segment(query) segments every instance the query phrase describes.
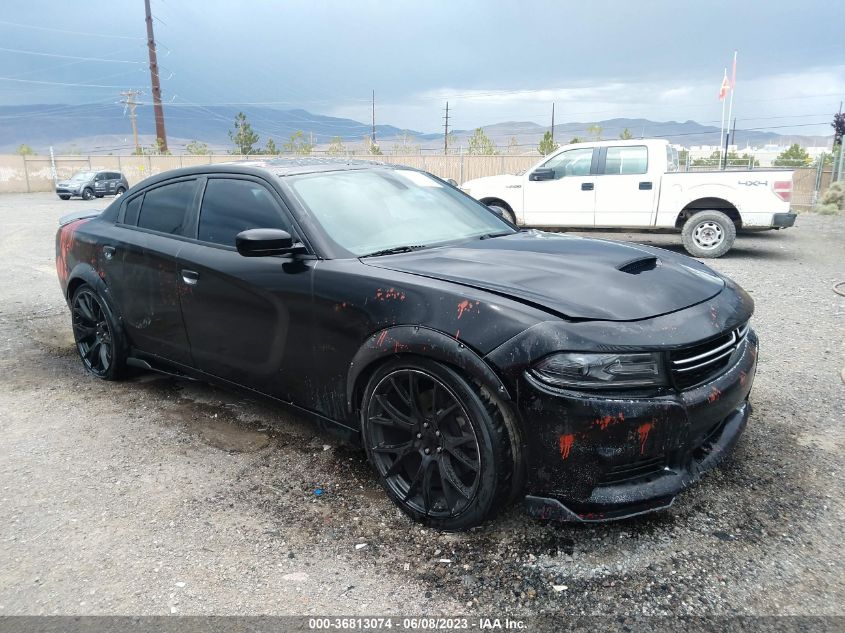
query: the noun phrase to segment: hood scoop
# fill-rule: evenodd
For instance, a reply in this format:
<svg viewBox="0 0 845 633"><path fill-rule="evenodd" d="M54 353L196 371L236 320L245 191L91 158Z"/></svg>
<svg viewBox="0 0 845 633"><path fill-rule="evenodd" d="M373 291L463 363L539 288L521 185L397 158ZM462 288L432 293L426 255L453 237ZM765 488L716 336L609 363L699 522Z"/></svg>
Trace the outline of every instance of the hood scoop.
<svg viewBox="0 0 845 633"><path fill-rule="evenodd" d="M648 256L635 259L617 267L617 270L629 274L636 275L656 269L662 262L656 257L652 256Z"/></svg>

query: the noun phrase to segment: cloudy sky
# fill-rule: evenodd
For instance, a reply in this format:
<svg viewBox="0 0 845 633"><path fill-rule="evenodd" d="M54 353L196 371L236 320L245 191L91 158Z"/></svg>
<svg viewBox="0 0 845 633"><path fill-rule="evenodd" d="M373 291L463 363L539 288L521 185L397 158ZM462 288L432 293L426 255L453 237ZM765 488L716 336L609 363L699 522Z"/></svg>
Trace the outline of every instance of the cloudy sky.
<svg viewBox="0 0 845 633"><path fill-rule="evenodd" d="M371 89L376 91L377 122L428 132L441 130L443 109L448 98L454 127L467 128L503 121L548 122L552 101L556 102L556 121L588 121L619 117L718 123L721 111L717 95L725 66L730 65L734 48L740 50L734 108L739 127L771 129L786 134L830 134L829 120L845 96L845 3L815 0L742 2L674 0L608 1L392 0L323 1L152 0L165 102L172 104L265 104L369 121ZM0 105L35 103L111 103L122 89L148 89L143 0L30 0L6 4L0 15Z"/></svg>

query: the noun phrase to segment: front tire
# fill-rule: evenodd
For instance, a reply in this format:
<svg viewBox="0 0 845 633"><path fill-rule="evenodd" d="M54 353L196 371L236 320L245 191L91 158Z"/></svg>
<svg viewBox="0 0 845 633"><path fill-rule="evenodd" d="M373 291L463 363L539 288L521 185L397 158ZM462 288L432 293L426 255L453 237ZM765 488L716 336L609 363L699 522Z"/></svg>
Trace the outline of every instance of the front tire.
<svg viewBox="0 0 845 633"><path fill-rule="evenodd" d="M95 376L104 380L118 380L125 371L126 351L127 347L123 333L106 301L89 285L83 284L75 291L71 303L73 333L79 355L87 371Z"/></svg>
<svg viewBox="0 0 845 633"><path fill-rule="evenodd" d="M495 210L502 218L506 220L512 224L516 225L516 220L514 215L512 211L500 204L492 203L487 205L491 209Z"/></svg>
<svg viewBox="0 0 845 633"><path fill-rule="evenodd" d="M71 196L69 195L59 195L59 197L60 199L65 201L69 200Z"/></svg>
<svg viewBox="0 0 845 633"><path fill-rule="evenodd" d="M718 258L728 252L736 239L736 227L731 219L725 214L719 211L704 211L693 214L685 223L682 230L683 243L686 250L693 256L703 258Z"/></svg>
<svg viewBox="0 0 845 633"><path fill-rule="evenodd" d="M82 193L81 196L84 200L91 200L94 198L94 194L92 190L89 188L85 188Z"/></svg>
<svg viewBox="0 0 845 633"><path fill-rule="evenodd" d="M439 529L462 530L478 525L495 514L510 500L517 466L505 419L500 407L488 393L452 369L429 359L407 357L391 361L378 368L368 382L362 404L362 438L367 455L388 495L395 504L413 519Z"/></svg>

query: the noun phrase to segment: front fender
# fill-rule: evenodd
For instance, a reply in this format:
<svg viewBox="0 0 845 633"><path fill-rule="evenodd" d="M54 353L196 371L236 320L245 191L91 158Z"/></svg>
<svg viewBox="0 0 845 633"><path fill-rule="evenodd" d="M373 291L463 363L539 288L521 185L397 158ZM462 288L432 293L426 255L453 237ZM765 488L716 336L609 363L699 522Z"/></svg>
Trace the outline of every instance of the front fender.
<svg viewBox="0 0 845 633"><path fill-rule="evenodd" d="M455 338L437 330L420 326L393 326L381 330L372 335L359 349L350 364L347 381L347 406L350 413L354 412L356 388L363 372L375 362L400 354L413 354L430 358L455 366L475 378L503 400L510 401L511 397L506 387L499 377L485 361L472 350Z"/></svg>

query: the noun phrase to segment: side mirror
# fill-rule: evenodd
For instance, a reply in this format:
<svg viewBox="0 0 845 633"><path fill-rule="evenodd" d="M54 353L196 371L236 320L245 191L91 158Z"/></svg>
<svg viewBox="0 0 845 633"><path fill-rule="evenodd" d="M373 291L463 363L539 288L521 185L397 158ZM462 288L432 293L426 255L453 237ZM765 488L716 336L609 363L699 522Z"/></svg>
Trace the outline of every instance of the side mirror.
<svg viewBox="0 0 845 633"><path fill-rule="evenodd" d="M240 255L247 257L257 257L290 254L306 253L306 247L300 243L295 243L291 235L282 229L258 228L243 231L236 235L236 248Z"/></svg>
<svg viewBox="0 0 845 633"><path fill-rule="evenodd" d="M529 181L538 181L553 180L555 177L555 170L551 168L538 168L533 171L529 176Z"/></svg>
<svg viewBox="0 0 845 633"><path fill-rule="evenodd" d="M446 179L446 182L454 187L459 187L459 186L458 182L455 179L449 178Z"/></svg>

